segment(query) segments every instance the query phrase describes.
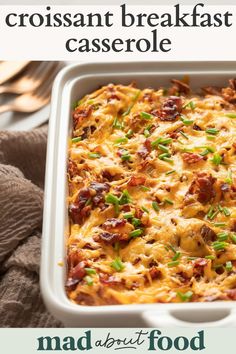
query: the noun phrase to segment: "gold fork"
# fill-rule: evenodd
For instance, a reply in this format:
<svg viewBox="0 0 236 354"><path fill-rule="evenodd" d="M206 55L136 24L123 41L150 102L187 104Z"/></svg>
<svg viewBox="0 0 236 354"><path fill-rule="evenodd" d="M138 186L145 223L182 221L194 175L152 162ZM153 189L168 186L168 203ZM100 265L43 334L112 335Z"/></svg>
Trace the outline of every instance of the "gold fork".
<svg viewBox="0 0 236 354"><path fill-rule="evenodd" d="M19 112L29 113L34 112L40 109L44 106L49 103L51 94L51 90L54 79L56 75L61 68L63 63L55 63L58 64L54 66L51 71L47 78L38 89L32 92L23 94L17 97L13 100L6 104L0 107L0 114L8 111Z"/></svg>
<svg viewBox="0 0 236 354"><path fill-rule="evenodd" d="M55 62L32 62L28 67L23 76L17 78L0 86L0 94L3 93L7 93L22 94L27 92L36 90L48 76L53 68L54 67L56 66Z"/></svg>

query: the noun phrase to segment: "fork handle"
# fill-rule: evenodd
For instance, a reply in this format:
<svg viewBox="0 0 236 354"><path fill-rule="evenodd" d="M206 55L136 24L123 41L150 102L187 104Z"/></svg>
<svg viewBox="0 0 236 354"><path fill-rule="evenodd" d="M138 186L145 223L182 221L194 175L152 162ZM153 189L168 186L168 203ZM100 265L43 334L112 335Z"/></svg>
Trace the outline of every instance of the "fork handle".
<svg viewBox="0 0 236 354"><path fill-rule="evenodd" d="M1 106L0 107L0 114L6 112L10 111L12 107L9 105L3 105Z"/></svg>

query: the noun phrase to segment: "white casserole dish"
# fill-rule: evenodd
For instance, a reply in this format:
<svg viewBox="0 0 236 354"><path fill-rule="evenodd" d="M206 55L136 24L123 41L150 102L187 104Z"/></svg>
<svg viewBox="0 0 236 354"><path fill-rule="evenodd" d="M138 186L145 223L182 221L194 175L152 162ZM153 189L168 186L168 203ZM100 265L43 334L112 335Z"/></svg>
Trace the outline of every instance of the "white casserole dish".
<svg viewBox="0 0 236 354"><path fill-rule="evenodd" d="M41 291L48 310L68 327L143 327L147 326L154 327L168 326L219 327L236 326L236 302L191 303L177 304L114 305L110 306L97 306L93 307L74 304L68 299L64 288L66 272L66 247L65 242L68 222L66 196L67 192L66 164L68 139L71 135L71 109L73 102L101 86L111 82L127 84L135 80L139 87L151 86L156 88L162 85L168 86L171 78L181 78L186 74L190 76L191 88L197 89L203 86L227 84L227 80L236 76L236 62L125 62L117 63L101 63L77 64L64 68L56 78L53 89L51 113L49 128L45 192L43 235L41 271ZM57 264L63 260L63 267Z"/></svg>

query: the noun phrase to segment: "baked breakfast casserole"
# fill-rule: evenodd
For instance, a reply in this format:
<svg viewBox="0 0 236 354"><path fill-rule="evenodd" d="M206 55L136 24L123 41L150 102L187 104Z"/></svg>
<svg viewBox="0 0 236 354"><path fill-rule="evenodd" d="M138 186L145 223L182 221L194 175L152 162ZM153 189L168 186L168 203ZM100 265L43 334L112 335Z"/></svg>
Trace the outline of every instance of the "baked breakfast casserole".
<svg viewBox="0 0 236 354"><path fill-rule="evenodd" d="M207 87L197 94L192 92L186 78L182 81L172 79L171 87L155 90L151 88L139 89L133 84L128 86L109 84L86 96L76 104L73 113L73 136L69 143L68 171L70 231L67 240L67 267L66 292L72 301L81 305L96 305L188 302L203 302L219 300L236 300L236 105L236 79L231 79L227 88Z"/></svg>

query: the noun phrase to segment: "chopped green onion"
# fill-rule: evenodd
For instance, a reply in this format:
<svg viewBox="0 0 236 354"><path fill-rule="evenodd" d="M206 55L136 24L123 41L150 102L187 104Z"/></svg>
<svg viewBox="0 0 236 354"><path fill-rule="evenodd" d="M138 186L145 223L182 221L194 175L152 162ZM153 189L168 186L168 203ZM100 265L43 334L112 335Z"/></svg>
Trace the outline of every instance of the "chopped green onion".
<svg viewBox="0 0 236 354"><path fill-rule="evenodd" d="M170 244L168 246L168 251L169 249L172 250L175 255L177 252L174 247Z"/></svg>
<svg viewBox="0 0 236 354"><path fill-rule="evenodd" d="M215 148L210 146L206 146L206 148L209 152L214 153L215 152Z"/></svg>
<svg viewBox="0 0 236 354"><path fill-rule="evenodd" d="M195 122L193 120L189 120L182 117L181 118L181 119L184 125L189 126L193 124Z"/></svg>
<svg viewBox="0 0 236 354"><path fill-rule="evenodd" d="M86 273L89 275L96 274L96 270L92 268L85 268Z"/></svg>
<svg viewBox="0 0 236 354"><path fill-rule="evenodd" d="M216 166L220 165L223 159L218 153L215 153L213 156L212 160L211 158L212 163L216 165Z"/></svg>
<svg viewBox="0 0 236 354"><path fill-rule="evenodd" d="M236 234L234 233L232 233L231 236L231 238L234 244L236 244Z"/></svg>
<svg viewBox="0 0 236 354"><path fill-rule="evenodd" d="M214 214L214 211L215 209L212 205L208 211L206 217L207 215L207 218L211 219L213 214Z"/></svg>
<svg viewBox="0 0 236 354"><path fill-rule="evenodd" d="M180 261L176 260L177 261L174 261L167 263L168 267L174 267L178 265L179 265Z"/></svg>
<svg viewBox="0 0 236 354"><path fill-rule="evenodd" d="M206 133L212 135L217 135L219 132L219 130L215 128L208 128L207 130L206 128Z"/></svg>
<svg viewBox="0 0 236 354"><path fill-rule="evenodd" d="M196 107L195 103L192 101L189 102L182 107L184 109L188 107L192 109L190 110L194 110Z"/></svg>
<svg viewBox="0 0 236 354"><path fill-rule="evenodd" d="M120 205L129 204L131 202L131 198L129 193L128 190L124 190L122 193L121 198L120 196L119 203Z"/></svg>
<svg viewBox="0 0 236 354"><path fill-rule="evenodd" d="M138 91L133 98L133 102L128 108L122 115L123 116L124 116L128 115L133 107L141 92L139 89Z"/></svg>
<svg viewBox="0 0 236 354"><path fill-rule="evenodd" d="M173 159L171 159L167 157L163 157L162 160L166 162L170 162L168 163L173 164L174 163Z"/></svg>
<svg viewBox="0 0 236 354"><path fill-rule="evenodd" d="M172 261L175 261L180 258L181 254L180 252L176 252L173 258L172 257Z"/></svg>
<svg viewBox="0 0 236 354"><path fill-rule="evenodd" d="M123 128L123 124L119 122L118 117L115 117L114 121L113 122L112 127L116 129L122 129Z"/></svg>
<svg viewBox="0 0 236 354"><path fill-rule="evenodd" d="M140 236L143 232L143 230L141 229L138 229L131 231L129 235L131 236L129 237L136 237Z"/></svg>
<svg viewBox="0 0 236 354"><path fill-rule="evenodd" d="M225 178L225 182L231 185L233 183L232 174L232 170L228 170L228 174L226 180Z"/></svg>
<svg viewBox="0 0 236 354"><path fill-rule="evenodd" d="M111 267L117 271L118 272L122 271L125 267L120 258L118 257L111 263Z"/></svg>
<svg viewBox="0 0 236 354"><path fill-rule="evenodd" d="M183 132L181 131L178 132L187 140L189 140L188 136Z"/></svg>
<svg viewBox="0 0 236 354"><path fill-rule="evenodd" d="M178 292L176 293L180 298L183 302L189 301L193 295L193 292L191 291L187 291L186 293Z"/></svg>
<svg viewBox="0 0 236 354"><path fill-rule="evenodd" d="M170 144L172 141L172 139L170 138L164 138L160 137L158 138L151 143L152 148L154 148L158 146L159 144L166 145Z"/></svg>
<svg viewBox="0 0 236 354"><path fill-rule="evenodd" d="M228 113L224 115L227 117L232 118L234 118L232 119L236 118L236 114L234 113Z"/></svg>
<svg viewBox="0 0 236 354"><path fill-rule="evenodd" d="M149 211L146 207L142 206L141 208L144 212L149 213Z"/></svg>
<svg viewBox="0 0 236 354"><path fill-rule="evenodd" d="M192 120L186 119L186 117L182 115L180 119L181 119L184 124L185 125L190 126L188 125L192 125L194 121Z"/></svg>
<svg viewBox="0 0 236 354"><path fill-rule="evenodd" d="M231 261L227 261L225 267L227 271L231 271L233 267L232 262Z"/></svg>
<svg viewBox="0 0 236 354"><path fill-rule="evenodd" d="M230 217L231 213L229 209L225 207L223 207L223 211L224 215L228 217L229 215Z"/></svg>
<svg viewBox="0 0 236 354"><path fill-rule="evenodd" d="M215 136L211 135L207 135L207 140L215 140Z"/></svg>
<svg viewBox="0 0 236 354"><path fill-rule="evenodd" d="M152 206L155 211L157 212L161 209L160 208L157 202L153 201L155 202L152 202Z"/></svg>
<svg viewBox="0 0 236 354"><path fill-rule="evenodd" d="M131 155L127 153L126 153L122 155L121 156L122 161L130 161L131 157Z"/></svg>
<svg viewBox="0 0 236 354"><path fill-rule="evenodd" d="M119 199L114 195L110 193L105 197L105 201L106 203L114 205L115 213L117 216L119 213Z"/></svg>
<svg viewBox="0 0 236 354"><path fill-rule="evenodd" d="M158 149L162 150L164 152L169 154L169 150L165 145L159 144L158 145Z"/></svg>
<svg viewBox="0 0 236 354"><path fill-rule="evenodd" d="M147 139L150 135L150 134L149 130L145 129L144 131L144 135Z"/></svg>
<svg viewBox="0 0 236 354"><path fill-rule="evenodd" d="M119 199L114 195L110 193L108 194L107 195L105 199L106 203L113 204L119 204Z"/></svg>
<svg viewBox="0 0 236 354"><path fill-rule="evenodd" d="M81 137L76 137L71 139L72 143L80 142L82 139Z"/></svg>
<svg viewBox="0 0 236 354"><path fill-rule="evenodd" d="M145 186L140 186L140 189L143 191L150 191L150 188Z"/></svg>
<svg viewBox="0 0 236 354"><path fill-rule="evenodd" d="M153 119L153 116L150 114L146 112L141 112L140 115L141 118L147 120L149 120Z"/></svg>
<svg viewBox="0 0 236 354"><path fill-rule="evenodd" d="M166 171L165 175L170 175L176 172L176 170L171 170L167 172Z"/></svg>
<svg viewBox="0 0 236 354"><path fill-rule="evenodd" d="M132 225L133 223L134 227L137 227L141 225L141 220L137 218L133 218L132 221Z"/></svg>
<svg viewBox="0 0 236 354"><path fill-rule="evenodd" d="M219 203L218 208L220 212L223 212L223 208Z"/></svg>
<svg viewBox="0 0 236 354"><path fill-rule="evenodd" d="M165 153L161 154L157 157L161 160L162 160L167 157L167 158L171 156L171 154L169 153Z"/></svg>
<svg viewBox="0 0 236 354"><path fill-rule="evenodd" d="M206 149L201 153L200 154L201 156L205 156L209 154L209 151L210 150Z"/></svg>
<svg viewBox="0 0 236 354"><path fill-rule="evenodd" d="M220 210L215 210L217 211L213 211L215 212L210 215L212 216L209 216L209 219L212 220L218 215L219 211Z"/></svg>
<svg viewBox="0 0 236 354"><path fill-rule="evenodd" d="M90 205L92 202L92 198L90 198L86 201L85 206L86 206Z"/></svg>
<svg viewBox="0 0 236 354"><path fill-rule="evenodd" d="M215 258L215 256L213 255L209 255L205 256L205 260L206 259L214 260Z"/></svg>
<svg viewBox="0 0 236 354"><path fill-rule="evenodd" d="M218 240L222 242L222 241L226 241L228 238L228 233L224 232L220 232L222 233L218 233L217 236Z"/></svg>
<svg viewBox="0 0 236 354"><path fill-rule="evenodd" d="M102 156L98 153L89 153L88 156L89 158L94 159L100 158Z"/></svg>
<svg viewBox="0 0 236 354"><path fill-rule="evenodd" d="M212 245L214 249L214 250L218 251L222 250L226 250L225 249L228 245L228 243L219 241L216 241L212 243Z"/></svg>
<svg viewBox="0 0 236 354"><path fill-rule="evenodd" d="M126 143L128 142L128 138L126 137L123 137L116 139L114 143L116 145L117 145L121 144Z"/></svg>
<svg viewBox="0 0 236 354"><path fill-rule="evenodd" d="M125 213L127 214L123 214L123 218L128 219L132 219L133 218L133 214L131 213Z"/></svg>
<svg viewBox="0 0 236 354"><path fill-rule="evenodd" d="M215 225L213 226L218 227L224 227L227 225L223 222L217 222L213 224Z"/></svg>
<svg viewBox="0 0 236 354"><path fill-rule="evenodd" d="M164 202L169 204L172 205L175 203L171 200L167 198L166 199L165 197Z"/></svg>
<svg viewBox="0 0 236 354"><path fill-rule="evenodd" d="M126 135L126 138L129 138L127 139L131 138L134 133L132 129L129 129Z"/></svg>
<svg viewBox="0 0 236 354"><path fill-rule="evenodd" d="M93 279L89 276L85 276L84 278L88 285L91 286L93 285Z"/></svg>
<svg viewBox="0 0 236 354"><path fill-rule="evenodd" d="M192 261L198 259L198 257L187 257L187 261L188 260Z"/></svg>

